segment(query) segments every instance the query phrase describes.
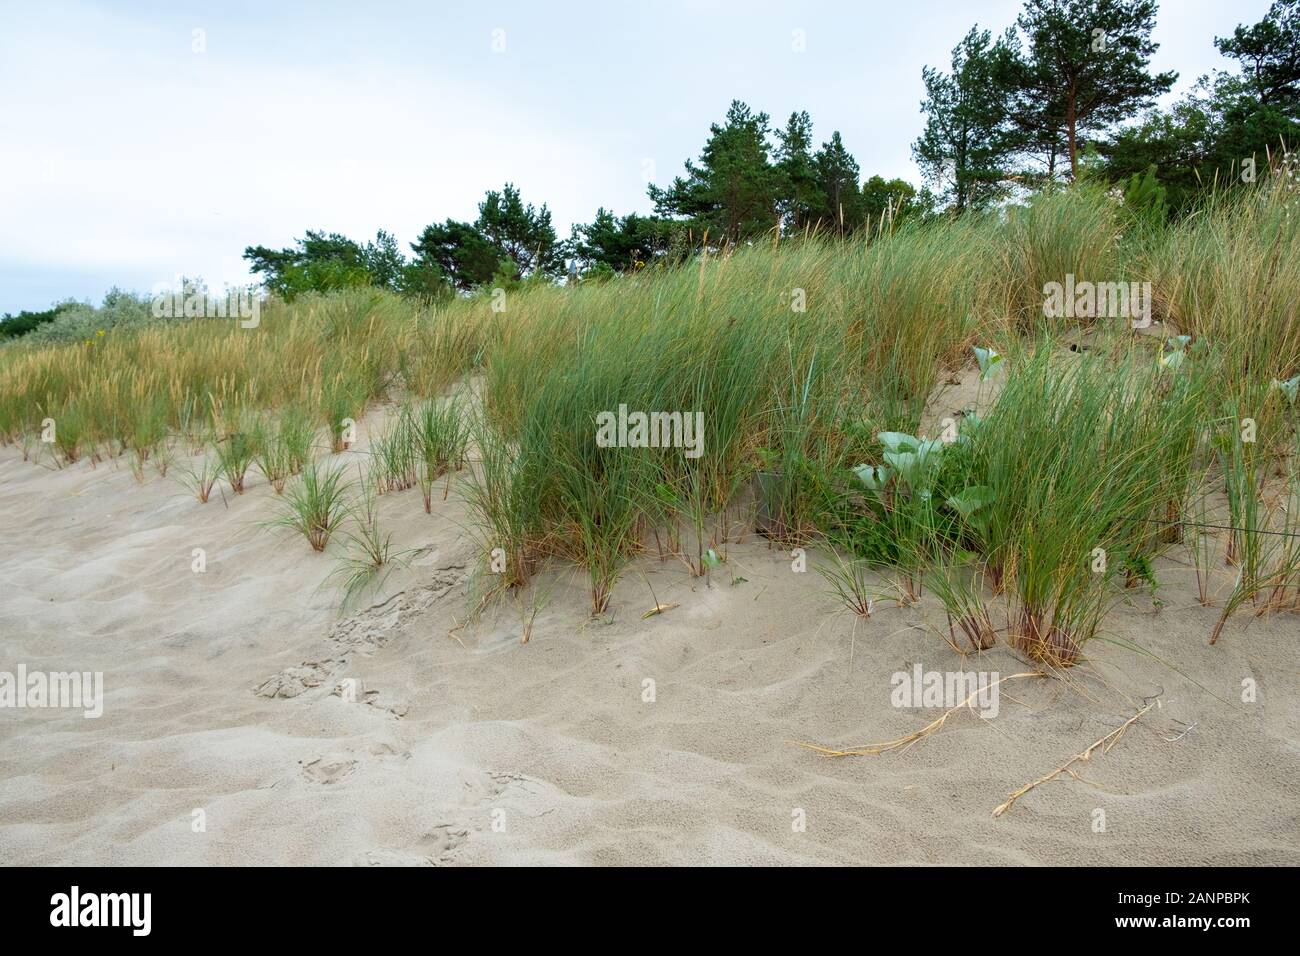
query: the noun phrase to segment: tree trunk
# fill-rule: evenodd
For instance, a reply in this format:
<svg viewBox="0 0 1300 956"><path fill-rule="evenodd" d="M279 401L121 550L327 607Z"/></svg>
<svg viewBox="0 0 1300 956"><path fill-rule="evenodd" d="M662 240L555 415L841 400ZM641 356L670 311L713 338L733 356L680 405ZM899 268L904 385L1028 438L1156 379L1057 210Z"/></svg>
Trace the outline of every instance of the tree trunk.
<svg viewBox="0 0 1300 956"><path fill-rule="evenodd" d="M1077 154L1077 138L1076 125L1077 121L1076 110L1076 98L1072 92L1068 98L1067 104L1068 147L1072 181L1078 179Z"/></svg>

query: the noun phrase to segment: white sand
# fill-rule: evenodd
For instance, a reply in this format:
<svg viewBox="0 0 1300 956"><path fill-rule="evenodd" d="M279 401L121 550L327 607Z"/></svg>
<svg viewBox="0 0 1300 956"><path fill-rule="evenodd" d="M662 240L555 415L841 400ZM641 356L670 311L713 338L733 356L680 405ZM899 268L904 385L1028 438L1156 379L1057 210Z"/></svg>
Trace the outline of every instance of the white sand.
<svg viewBox="0 0 1300 956"><path fill-rule="evenodd" d="M381 512L400 547L428 549L366 611L339 616L335 589L316 590L335 564L298 539L260 529L275 497L259 476L244 496L198 504L170 479L136 484L123 463L50 470L25 463L12 447L0 451L0 669L104 671L106 704L98 720L67 710L0 710L0 861L13 864L669 864L939 863L1300 864L1299 615L1234 619L1218 646L1206 646L1217 611L1195 605L1192 573L1177 552L1161 565L1163 610L1141 595L1107 619L1111 636L1136 643L1169 664L1099 641L1087 646L1095 664L1073 671L1070 682L1018 680L1005 685L997 718L957 712L940 732L900 754L830 759L792 745L794 739L847 747L908 735L943 712L890 706L894 671L972 669L1011 674L1028 669L1004 646L964 662L924 626L943 623L942 609L928 597L918 609L882 607L866 622L838 610L817 573L793 573L790 560L753 536L734 546L708 588L678 563L641 559L616 588L609 620L591 620L582 576L565 568L542 577L554 589L523 646L520 608L508 603L450 636L469 608L468 573L475 560L456 493L425 516L417 490L381 498ZM1160 703L1108 753L1029 793L1002 818L990 813L1009 793L1079 753L1156 695ZM333 692L343 678L360 681L355 704ZM661 603L680 606L644 621L652 589ZM191 550L207 549L207 573L191 572ZM1243 678L1257 681L1257 702L1241 702ZM205 811L206 832L193 832L193 810ZM644 680L654 680L655 702L643 702ZM798 808L807 816L804 833L791 826Z"/></svg>

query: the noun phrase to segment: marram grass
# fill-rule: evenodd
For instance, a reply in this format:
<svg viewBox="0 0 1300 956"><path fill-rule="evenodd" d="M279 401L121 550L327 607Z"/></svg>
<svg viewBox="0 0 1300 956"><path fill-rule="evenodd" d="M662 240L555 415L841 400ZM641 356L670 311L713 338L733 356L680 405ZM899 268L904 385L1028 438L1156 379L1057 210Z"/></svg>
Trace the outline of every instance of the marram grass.
<svg viewBox="0 0 1300 956"><path fill-rule="evenodd" d="M283 496L284 520L320 549L344 526L347 481L327 456L350 447L361 419L381 402L398 402L399 415L368 447L379 493L418 488L432 511L435 482L470 463L458 485L469 506L485 572L498 587L523 586L547 557L572 561L587 574L593 612L606 611L621 573L648 544L702 577L720 559L757 495L768 534L784 546L831 537L874 573L889 565L913 599L928 581L955 617L950 635L980 649L992 640L984 588L1012 601L1009 638L1027 655L1052 666L1073 664L1103 628L1105 612L1199 513L1202 488L1225 470L1213 441L1229 414L1256 422L1261 469L1281 469L1295 448L1294 417L1270 384L1299 374L1300 224L1282 194L1266 184L1220 198L1168 229L1138 229L1116 198L1086 185L1044 194L1023 207L921 224L851 241L782 240L613 279L465 297L429 308L371 289L266 302L256 329L217 319L113 328L86 344L11 343L0 348L0 439L45 464L82 467L126 454L139 478L147 462L176 466L204 501L223 477L237 493L260 475ZM910 452L884 446L881 434L934 440L918 433L936 386L971 368L974 346L1004 354L998 399L923 488L893 474L871 491L859 478ZM1151 283L1159 335L1134 336L1125 319L1048 320L1041 314L1045 283L1079 281ZM596 417L620 409L702 416L698 455L677 447L609 447L597 442ZM361 560L373 566L381 549L361 546ZM447 400L454 385L470 398Z"/></svg>

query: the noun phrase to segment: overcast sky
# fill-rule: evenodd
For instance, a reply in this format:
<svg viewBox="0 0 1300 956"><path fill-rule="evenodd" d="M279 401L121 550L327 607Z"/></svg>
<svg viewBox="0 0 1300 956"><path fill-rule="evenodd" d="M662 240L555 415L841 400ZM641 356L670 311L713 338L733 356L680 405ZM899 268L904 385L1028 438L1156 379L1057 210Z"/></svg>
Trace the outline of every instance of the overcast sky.
<svg viewBox="0 0 1300 956"><path fill-rule="evenodd" d="M362 241L384 227L406 246L433 220L473 218L484 191L514 181L528 202L549 204L560 237L603 205L620 213L650 210L645 182L669 183L734 97L770 114L776 127L795 109L810 111L818 144L838 128L864 173L921 181L909 150L921 127L922 65L947 66L951 49L974 22L997 32L1014 21L1020 0L923 0L876 2L516 2L82 2L0 0L0 313L47 306L68 296L98 302L111 285L146 292L182 273L203 276L213 289L250 278L240 254L247 245L287 246L308 228L338 231ZM1178 93L1202 74L1223 65L1211 38L1262 18L1269 0L1164 0L1158 20L1154 68L1179 70Z"/></svg>

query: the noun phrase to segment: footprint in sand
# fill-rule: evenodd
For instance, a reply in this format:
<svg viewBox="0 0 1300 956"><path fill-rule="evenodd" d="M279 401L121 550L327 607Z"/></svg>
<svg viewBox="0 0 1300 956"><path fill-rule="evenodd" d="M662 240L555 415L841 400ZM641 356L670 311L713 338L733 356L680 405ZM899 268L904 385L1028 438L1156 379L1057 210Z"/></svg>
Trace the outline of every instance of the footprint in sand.
<svg viewBox="0 0 1300 956"><path fill-rule="evenodd" d="M469 833L467 828L446 824L439 824L428 834L422 837L415 847L432 865L442 865L452 862L456 851L468 841Z"/></svg>
<svg viewBox="0 0 1300 956"><path fill-rule="evenodd" d="M465 827L445 823L435 825L432 830L424 835L407 849L382 848L369 850L354 857L353 866L382 867L442 866L454 863L457 851L469 840L469 830Z"/></svg>
<svg viewBox="0 0 1300 956"><path fill-rule="evenodd" d="M355 702L363 704L399 719L405 716L409 710L409 705L404 701L396 699L376 689L366 689L354 698ZM351 685L345 680L340 682L334 687L333 695L349 700L349 695L356 695L356 685Z"/></svg>
<svg viewBox="0 0 1300 956"><path fill-rule="evenodd" d="M340 660L327 659L316 662L308 661L296 666L286 668L263 682L254 689L254 693L260 696L271 698L293 698L324 683L333 671L347 662Z"/></svg>
<svg viewBox="0 0 1300 956"><path fill-rule="evenodd" d="M435 605L455 587L466 579L468 563L452 561L431 570L429 582L423 586L396 593L379 603L335 624L328 635L330 640L350 651L354 649L367 656L384 646L399 630L399 626L413 616L417 616Z"/></svg>
<svg viewBox="0 0 1300 956"><path fill-rule="evenodd" d="M356 856L352 861L354 866L365 867L426 867L436 865L426 857L395 850L380 849L370 850Z"/></svg>
<svg viewBox="0 0 1300 956"><path fill-rule="evenodd" d="M321 757L305 762L300 761L304 776L311 782L329 786L352 774L358 765L358 761L352 759L332 757Z"/></svg>

